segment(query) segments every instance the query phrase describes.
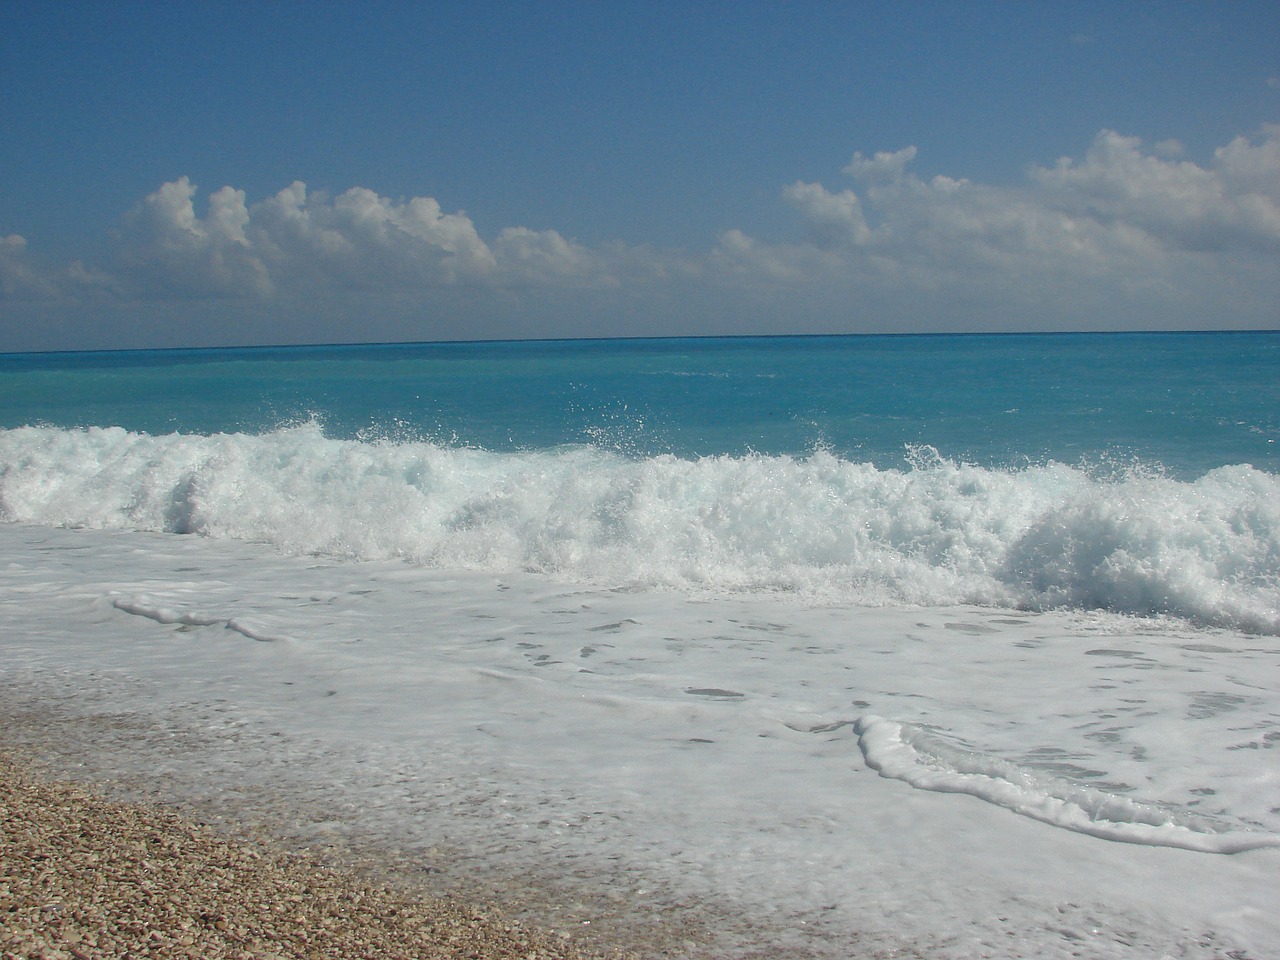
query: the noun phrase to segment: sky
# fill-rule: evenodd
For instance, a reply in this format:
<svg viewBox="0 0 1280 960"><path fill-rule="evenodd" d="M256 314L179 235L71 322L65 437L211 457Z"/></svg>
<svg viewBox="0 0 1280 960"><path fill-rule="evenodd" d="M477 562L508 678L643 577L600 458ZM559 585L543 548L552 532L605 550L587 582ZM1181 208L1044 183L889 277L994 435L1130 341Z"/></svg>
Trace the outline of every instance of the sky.
<svg viewBox="0 0 1280 960"><path fill-rule="evenodd" d="M1260 2L692 2L208 2L197 4L0 0L0 351L557 337L1002 331L1280 328L1280 3Z"/></svg>

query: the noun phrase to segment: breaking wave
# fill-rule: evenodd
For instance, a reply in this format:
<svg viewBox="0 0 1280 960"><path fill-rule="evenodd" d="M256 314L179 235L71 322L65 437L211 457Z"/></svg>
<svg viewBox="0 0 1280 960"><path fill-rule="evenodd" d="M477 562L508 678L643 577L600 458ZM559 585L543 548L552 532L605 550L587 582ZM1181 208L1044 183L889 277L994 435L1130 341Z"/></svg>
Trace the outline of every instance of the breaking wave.
<svg viewBox="0 0 1280 960"><path fill-rule="evenodd" d="M919 451L906 469L883 469L817 451L806 457L752 455L684 459L668 455L637 459L589 446L504 454L432 443L330 439L313 423L262 434L152 435L111 428L26 427L0 431L0 520L30 524L155 531L261 541L287 551L360 559L398 558L433 566L545 573L584 581L729 592L790 591L818 599L865 604L971 604L1165 614L1257 632L1280 633L1280 478L1246 465L1220 467L1190 482L1138 470L1106 477L1056 462L1004 470L962 465Z"/></svg>

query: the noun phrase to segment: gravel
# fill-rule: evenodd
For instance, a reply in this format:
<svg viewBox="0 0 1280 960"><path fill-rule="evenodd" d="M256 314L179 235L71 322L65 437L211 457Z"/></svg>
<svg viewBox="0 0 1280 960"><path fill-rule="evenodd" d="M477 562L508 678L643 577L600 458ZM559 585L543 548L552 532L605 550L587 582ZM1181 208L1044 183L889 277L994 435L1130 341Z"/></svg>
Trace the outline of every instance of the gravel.
<svg viewBox="0 0 1280 960"><path fill-rule="evenodd" d="M122 803L105 798L82 785L44 779L32 763L12 752L0 752L0 959L81 960L88 958L204 958L208 960L271 960L275 958L493 958L586 960L598 956L562 937L504 917L497 911L443 899L418 898L374 883L345 868L329 864L309 852L286 850L267 838L227 837L159 805Z"/></svg>

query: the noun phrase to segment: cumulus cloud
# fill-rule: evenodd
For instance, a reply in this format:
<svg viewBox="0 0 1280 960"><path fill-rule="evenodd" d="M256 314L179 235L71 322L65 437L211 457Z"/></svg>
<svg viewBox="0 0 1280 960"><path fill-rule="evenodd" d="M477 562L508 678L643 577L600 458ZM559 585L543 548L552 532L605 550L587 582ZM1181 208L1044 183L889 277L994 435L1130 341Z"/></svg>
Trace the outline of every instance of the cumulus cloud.
<svg viewBox="0 0 1280 960"><path fill-rule="evenodd" d="M206 215L198 216L195 200L197 189L185 176L153 192L131 213L119 238L119 265L140 292L203 297L267 298L276 295L312 295L324 289L410 294L448 286L567 286L615 284L609 251L592 251L554 231L509 226L489 245L464 212L447 213L431 196L394 200L357 186L334 197L310 191L299 181L259 203L247 207L244 192L226 186L209 196Z"/></svg>
<svg viewBox="0 0 1280 960"><path fill-rule="evenodd" d="M525 283L554 285L582 283L610 286L617 284L617 279L602 262L601 255L576 242L566 239L554 230L537 231L524 227L508 227L501 232L494 246L495 263L500 264L508 283L517 280Z"/></svg>
<svg viewBox="0 0 1280 960"><path fill-rule="evenodd" d="M1280 128L1268 127L1260 144L1240 137L1215 152L1214 163L1206 168L1189 161L1168 160L1143 152L1140 140L1109 131L1099 134L1081 163L1064 157L1053 167L1033 170L1033 179L1045 189L1044 202L1078 218L1089 218L1104 224L1125 225L1141 231L1165 248L1211 251L1232 248L1280 251Z"/></svg>
<svg viewBox="0 0 1280 960"><path fill-rule="evenodd" d="M814 183L793 183L781 193L799 215L805 230L803 243L766 243L729 230L722 238L716 256L728 265L859 293L907 288L956 295L986 294L993 311L1053 299L1086 286L1134 297L1157 297L1167 304L1183 296L1230 296L1226 276L1245 277L1253 286L1240 301L1280 292L1273 264L1280 249L1280 126L1266 126L1256 138L1239 137L1217 151L1205 166L1180 158L1181 145L1168 140L1147 151L1137 138L1101 131L1081 159L1064 158L1049 166L1032 167L1024 184L996 187L938 175L925 180L910 169L917 156L914 147L867 156L857 152L843 171L856 187L836 190ZM821 251L825 257L805 257L806 252Z"/></svg>
<svg viewBox="0 0 1280 960"><path fill-rule="evenodd" d="M348 255L343 272L347 278L388 279L412 285L426 285L464 281L482 276L495 266L491 251L478 234L471 220L463 213L445 214L435 198L416 197L404 202L393 201L365 188L357 187L344 192L330 203L321 202L309 205L303 212L308 223L329 235L337 234L345 241L341 248Z"/></svg>
<svg viewBox="0 0 1280 960"><path fill-rule="evenodd" d="M243 191L224 186L209 197L206 217L198 217L193 199L198 189L185 177L163 185L131 211L118 238L116 266L124 282L134 295L162 297L231 297L270 294L272 286L265 267L252 250L245 231L250 219Z"/></svg>
<svg viewBox="0 0 1280 960"><path fill-rule="evenodd" d="M849 165L843 171L857 181L869 183L902 181L906 174L906 166L915 159L917 151L913 145L893 152L878 152L868 159L860 152L855 152Z"/></svg>
<svg viewBox="0 0 1280 960"><path fill-rule="evenodd" d="M194 202L196 187L184 176L149 195L128 218L120 248L122 266L143 288L217 297L267 297L278 291L311 290L326 286L362 289L384 286L418 287L459 282L484 275L494 267L493 256L465 214L444 214L436 200L422 196L399 203L357 186L334 198L308 196L305 184L297 182L252 208L246 205L244 192L226 186L210 195L206 216L198 217Z"/></svg>
<svg viewBox="0 0 1280 960"><path fill-rule="evenodd" d="M1114 131L1100 132L1081 156L1032 167L1020 184L994 185L916 173L916 148L853 154L837 186L799 180L780 189L800 228L788 241L728 228L709 251L611 244L585 245L555 231L510 225L487 240L464 211L447 212L432 196L393 199L359 186L333 196L296 182L255 204L231 185L203 194L185 176L161 186L129 212L113 241L111 258L100 267L44 268L18 234L0 238L0 296L9 301L74 301L95 297L125 304L189 299L252 301L270 315L279 303L322 305L334 315L339 303L393 300L408 311L444 303L466 336L468 304L488 302L492 316L562 317L592 313L590 333L649 332L631 327L607 330L607 310L632 319L661 316L668 330L697 331L702 320L720 332L734 332L754 313L764 330L948 329L963 323L1010 328L1138 325L1276 325L1280 294L1280 125L1229 142L1199 163L1174 139L1151 145Z"/></svg>
<svg viewBox="0 0 1280 960"><path fill-rule="evenodd" d="M865 244L872 234L866 223L859 196L853 191L848 189L835 193L829 192L819 184L798 182L784 188L783 195L801 214L809 226L811 241L821 247L828 248L849 244L854 245Z"/></svg>

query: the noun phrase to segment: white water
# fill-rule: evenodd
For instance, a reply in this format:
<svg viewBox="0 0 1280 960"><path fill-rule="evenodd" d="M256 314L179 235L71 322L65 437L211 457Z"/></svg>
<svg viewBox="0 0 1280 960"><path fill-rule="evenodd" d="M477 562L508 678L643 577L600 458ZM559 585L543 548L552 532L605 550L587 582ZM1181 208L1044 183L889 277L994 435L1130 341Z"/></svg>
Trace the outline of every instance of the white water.
<svg viewBox="0 0 1280 960"><path fill-rule="evenodd" d="M0 648L7 691L52 698L81 713L152 717L166 732L134 755L135 773L181 778L212 794L230 789L330 797L334 829L372 839L424 861L517 878L553 873L587 903L654 918L698 902L754 922L749 937L731 928L709 951L741 956L746 940L819 956L1055 957L1280 956L1280 855L1279 652L1275 637L1091 612L1020 612L958 605L857 607L800 593L722 595L572 582L543 574L433 568L386 559L355 561L283 556L269 545L133 532L0 525ZM837 470L838 465L785 463L753 465L780 470ZM349 456L405 456L407 451L337 448ZM87 509L103 523L105 495Z"/></svg>
<svg viewBox="0 0 1280 960"><path fill-rule="evenodd" d="M1111 840L1165 846L1212 853L1231 853L1280 846L1280 834L1224 828L1221 824L1109 792L1034 773L1031 769L968 749L962 749L910 725L865 715L854 724L867 765L884 775L932 791L967 794L1052 825ZM1060 751L1050 747L1047 753L1059 763Z"/></svg>
<svg viewBox="0 0 1280 960"><path fill-rule="evenodd" d="M884 470L818 452L805 459L765 456L631 459L587 446L507 455L431 444L331 440L310 424L263 435L145 435L114 428L78 430L38 427L0 431L0 519L36 524L201 534L213 538L269 542L289 552L371 560L397 557L437 568L540 572L575 581L743 593L776 591L853 604L975 604L1034 609L1065 608L1172 614L1200 623L1280 633L1280 478L1244 465L1221 467L1190 483L1134 469L1107 473L1052 463L1008 471L958 465L917 450L909 470Z"/></svg>

